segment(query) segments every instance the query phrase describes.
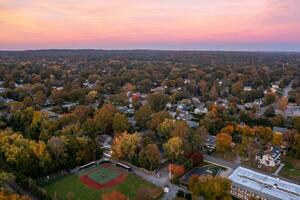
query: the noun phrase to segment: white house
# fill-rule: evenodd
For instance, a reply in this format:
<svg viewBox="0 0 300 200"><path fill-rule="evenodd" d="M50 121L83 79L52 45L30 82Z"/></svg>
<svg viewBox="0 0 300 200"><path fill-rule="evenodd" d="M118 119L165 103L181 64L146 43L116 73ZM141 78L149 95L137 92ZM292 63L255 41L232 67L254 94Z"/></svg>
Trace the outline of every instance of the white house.
<svg viewBox="0 0 300 200"><path fill-rule="evenodd" d="M260 164L268 167L273 167L279 165L281 162L280 158L281 154L281 150L279 148L275 147L274 147L270 149L272 150L267 151L256 156L256 160L258 160Z"/></svg>
<svg viewBox="0 0 300 200"><path fill-rule="evenodd" d="M244 86L243 90L246 91L251 91L252 89L252 87L250 86Z"/></svg>

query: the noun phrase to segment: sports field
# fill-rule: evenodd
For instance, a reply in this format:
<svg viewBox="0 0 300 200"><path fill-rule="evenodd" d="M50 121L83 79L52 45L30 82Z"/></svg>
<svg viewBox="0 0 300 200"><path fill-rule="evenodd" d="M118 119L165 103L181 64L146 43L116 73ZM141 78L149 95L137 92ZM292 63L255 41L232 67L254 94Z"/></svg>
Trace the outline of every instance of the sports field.
<svg viewBox="0 0 300 200"><path fill-rule="evenodd" d="M102 166L98 167L92 168L78 174L73 174L62 177L51 183L44 186L44 187L51 195L59 200L67 199L68 194L73 193L74 199L79 200L97 200L101 199L101 195L110 192L114 190L118 191L124 194L131 199L135 199L136 193L140 187L146 187L153 191L153 197L161 191L161 189L135 175L124 171L114 166L110 167L106 166ZM90 185L82 180L83 177L88 177L88 179L94 181L94 183ZM95 187L95 182L97 186L101 185L106 187ZM124 179L120 179L121 176ZM114 181L117 180L117 182Z"/></svg>
<svg viewBox="0 0 300 200"><path fill-rule="evenodd" d="M180 182L184 184L187 184L189 179L192 175L203 176L210 175L215 176L219 175L219 173L223 170L225 170L226 169L222 167L211 163L204 162L202 166L195 167L189 171L180 178Z"/></svg>

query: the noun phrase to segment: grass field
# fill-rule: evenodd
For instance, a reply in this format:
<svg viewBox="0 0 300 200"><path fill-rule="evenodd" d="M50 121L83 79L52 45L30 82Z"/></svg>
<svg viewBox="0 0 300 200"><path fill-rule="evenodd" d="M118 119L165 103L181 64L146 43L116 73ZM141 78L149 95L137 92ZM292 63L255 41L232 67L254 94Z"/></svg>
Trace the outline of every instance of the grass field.
<svg viewBox="0 0 300 200"><path fill-rule="evenodd" d="M101 195L116 190L125 194L131 199L135 199L134 198L137 192L140 187L148 187L153 193L153 195L158 193L161 189L142 179L130 173L123 182L108 189L103 189L99 190L91 188L82 183L79 178L77 174L68 175L60 178L54 182L50 184L43 186L52 196L57 198L58 200L62 200L67 199L67 194L71 191L74 195L74 199L79 200L97 200L101 199Z"/></svg>
<svg viewBox="0 0 300 200"><path fill-rule="evenodd" d="M285 165L280 172L279 175L296 181L300 183L300 161L298 160L293 159L286 157L282 159Z"/></svg>

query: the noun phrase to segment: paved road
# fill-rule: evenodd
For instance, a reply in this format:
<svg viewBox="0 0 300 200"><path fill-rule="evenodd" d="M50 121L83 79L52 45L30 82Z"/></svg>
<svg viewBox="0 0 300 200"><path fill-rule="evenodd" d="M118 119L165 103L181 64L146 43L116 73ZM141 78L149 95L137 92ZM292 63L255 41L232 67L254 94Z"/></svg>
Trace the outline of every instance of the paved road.
<svg viewBox="0 0 300 200"><path fill-rule="evenodd" d="M273 175L278 176L278 174L285 165L284 163L281 163L279 167L277 169L273 174Z"/></svg>
<svg viewBox="0 0 300 200"><path fill-rule="evenodd" d="M163 188L163 186L168 185L169 187L169 191L168 193L164 193L164 196L160 199L165 200L170 200L174 198L175 197L178 190L182 190L187 192L185 189L171 183L169 179L168 170L168 165L164 167L157 172L158 173L160 174L160 177L155 176L150 174L147 174L138 170L134 170L135 174L156 185Z"/></svg>
<svg viewBox="0 0 300 200"><path fill-rule="evenodd" d="M292 85L293 81L291 81L290 84L283 89L283 96L288 97L288 94L291 89L292 89Z"/></svg>

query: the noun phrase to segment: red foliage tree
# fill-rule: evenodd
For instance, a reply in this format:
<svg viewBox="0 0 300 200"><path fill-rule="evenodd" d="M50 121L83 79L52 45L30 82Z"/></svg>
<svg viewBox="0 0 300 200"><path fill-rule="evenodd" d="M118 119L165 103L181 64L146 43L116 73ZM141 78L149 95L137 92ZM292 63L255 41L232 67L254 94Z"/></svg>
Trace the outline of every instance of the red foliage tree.
<svg viewBox="0 0 300 200"><path fill-rule="evenodd" d="M184 172L185 170L183 165L170 164L169 167L169 169L172 175L176 177L180 177Z"/></svg>
<svg viewBox="0 0 300 200"><path fill-rule="evenodd" d="M190 152L186 154L186 158L191 159L193 164L193 166L199 165L199 164L203 162L203 156L201 152L197 151L193 151L191 152Z"/></svg>

